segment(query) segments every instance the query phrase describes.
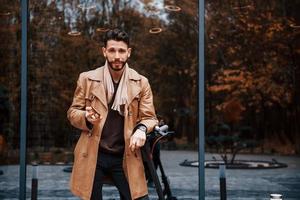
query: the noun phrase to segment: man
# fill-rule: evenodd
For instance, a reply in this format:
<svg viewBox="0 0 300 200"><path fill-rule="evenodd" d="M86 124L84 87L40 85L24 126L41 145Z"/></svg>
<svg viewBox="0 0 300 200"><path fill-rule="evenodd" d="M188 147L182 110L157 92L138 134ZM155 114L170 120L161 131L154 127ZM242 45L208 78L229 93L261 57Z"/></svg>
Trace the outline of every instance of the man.
<svg viewBox="0 0 300 200"><path fill-rule="evenodd" d="M109 176L118 190L122 199L148 199L148 194L142 159L140 149L145 143L147 133L151 132L157 121L153 104L153 99L151 89L147 79L129 67L127 62L132 50L129 46L129 38L126 32L116 29L108 31L104 38L104 46L102 49L103 54L106 59L105 65L94 70L81 73L78 80L72 104L68 111L68 118L73 126L82 130L82 132L74 151L74 164L70 182L71 191L76 195L83 199L87 199L98 200L102 199L102 187L105 177Z"/></svg>

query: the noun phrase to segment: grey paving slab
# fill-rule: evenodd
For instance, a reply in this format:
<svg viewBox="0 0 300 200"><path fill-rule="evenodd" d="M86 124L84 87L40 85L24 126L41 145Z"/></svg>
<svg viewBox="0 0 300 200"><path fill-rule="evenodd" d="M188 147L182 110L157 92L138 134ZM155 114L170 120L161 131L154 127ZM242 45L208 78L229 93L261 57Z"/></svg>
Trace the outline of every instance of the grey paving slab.
<svg viewBox="0 0 300 200"><path fill-rule="evenodd" d="M288 164L287 168L274 169L236 170L226 170L227 195L228 199L244 199L251 200L262 199L269 200L269 193L278 193L283 194L285 200L300 200L300 157L286 156L262 155L239 155L236 159L257 160L263 160L270 161L275 158L278 162L282 162ZM215 199L217 193L219 195L218 174L217 176L218 170L212 169L206 169L206 182L205 180L206 185L207 199ZM205 159L211 159L212 156L217 156L213 154L207 154Z"/></svg>
<svg viewBox="0 0 300 200"><path fill-rule="evenodd" d="M237 159L266 160L270 161L274 157L277 161L287 163L289 168L261 170L226 170L227 192L228 199L233 200L267 200L270 193L280 193L284 195L284 200L300 200L300 157L282 156L241 155ZM185 160L197 160L198 156L197 152L189 151L161 151L161 158L171 186L172 192L178 199L189 200L194 200L198 199L198 168L192 167L183 167L178 164ZM68 187L69 178L70 174L63 172L64 166L43 165L39 167L38 173L39 175L39 188L38 199L45 200L51 199L64 200L79 200L71 194ZM4 171L4 175L0 175L0 199L7 200L18 199L19 171L19 166L15 165L13 166L0 166L0 169ZM217 169L205 169L206 199L211 200L219 199L219 180L218 175L219 173ZM104 195L104 199L108 200L119 199L117 190L112 186L106 186L103 191ZM27 173L27 194L29 200L30 198L30 193L32 172L32 168L28 164ZM158 199L154 188L149 188L150 200ZM206 159L211 159L216 154L206 154Z"/></svg>

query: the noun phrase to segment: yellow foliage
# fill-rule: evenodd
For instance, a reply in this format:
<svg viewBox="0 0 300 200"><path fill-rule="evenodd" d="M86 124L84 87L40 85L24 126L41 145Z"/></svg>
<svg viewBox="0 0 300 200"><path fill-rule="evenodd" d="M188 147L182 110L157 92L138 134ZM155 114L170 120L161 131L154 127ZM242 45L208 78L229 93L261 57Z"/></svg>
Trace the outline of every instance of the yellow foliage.
<svg viewBox="0 0 300 200"><path fill-rule="evenodd" d="M210 86L206 89L208 89L208 91L215 93L220 92L227 91L231 90L231 85L212 85L214 86Z"/></svg>

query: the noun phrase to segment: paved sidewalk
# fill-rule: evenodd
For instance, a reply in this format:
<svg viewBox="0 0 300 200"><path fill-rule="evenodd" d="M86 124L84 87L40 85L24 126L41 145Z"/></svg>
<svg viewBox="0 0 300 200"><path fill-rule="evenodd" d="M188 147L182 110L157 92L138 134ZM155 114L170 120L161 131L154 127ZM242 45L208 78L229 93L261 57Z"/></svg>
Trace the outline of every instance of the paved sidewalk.
<svg viewBox="0 0 300 200"><path fill-rule="evenodd" d="M284 195L284 200L300 200L300 157L280 156L241 155L236 159L266 160L271 161L272 157L278 161L288 164L288 168L276 169L252 170L226 170L227 182L227 189L228 199L233 200L269 200L269 193L280 193ZM161 151L161 157L165 171L170 181L170 184L173 195L182 200L198 200L198 168L192 167L183 167L178 164L186 159L191 161L198 159L198 153L190 151ZM45 166L39 166L39 191L38 200L49 200L79 200L71 194L68 188L68 183L70 174L62 171L66 166ZM18 199L19 172L18 174L19 167L15 165L13 166L0 166L0 169L4 171L4 175L0 175L0 200L8 200ZM215 200L219 199L219 180L218 175L219 173L217 169L206 169L205 174L206 200ZM117 190L112 186L105 186L103 192L106 200L119 199ZM27 196L30 198L31 179L31 166L28 166ZM150 199L157 199L156 190L150 187ZM206 154L206 159L211 159L211 157L216 155L210 154Z"/></svg>
<svg viewBox="0 0 300 200"><path fill-rule="evenodd" d="M300 157L285 156L253 155L238 155L236 159L245 160L259 160L272 161L273 158L280 162L288 164L288 168L270 169L258 169L226 170L227 195L227 199L234 200L269 200L269 194L274 193L278 193L282 194L284 200L300 200ZM214 200L212 199L219 199L217 195L219 195L219 187L218 170L212 169L206 169L205 174L206 199ZM210 154L207 154L205 159L209 159L214 155Z"/></svg>

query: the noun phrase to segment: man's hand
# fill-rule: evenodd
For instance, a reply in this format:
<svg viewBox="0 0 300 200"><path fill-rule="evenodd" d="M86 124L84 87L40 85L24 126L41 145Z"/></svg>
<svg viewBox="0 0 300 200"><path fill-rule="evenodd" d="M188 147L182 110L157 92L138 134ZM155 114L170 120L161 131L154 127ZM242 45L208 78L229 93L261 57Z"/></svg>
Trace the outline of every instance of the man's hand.
<svg viewBox="0 0 300 200"><path fill-rule="evenodd" d="M94 125L98 123L99 123L102 118L103 117L99 115L92 107L88 106L87 108L86 106L86 111L85 116L87 120L88 121L92 124Z"/></svg>
<svg viewBox="0 0 300 200"><path fill-rule="evenodd" d="M130 148L132 152L136 150L137 149L138 149L144 145L146 140L146 133L143 131L139 129L136 129L136 130L132 136L131 135L129 147Z"/></svg>

